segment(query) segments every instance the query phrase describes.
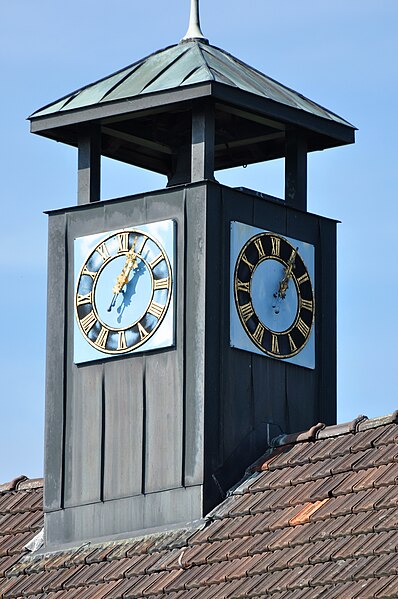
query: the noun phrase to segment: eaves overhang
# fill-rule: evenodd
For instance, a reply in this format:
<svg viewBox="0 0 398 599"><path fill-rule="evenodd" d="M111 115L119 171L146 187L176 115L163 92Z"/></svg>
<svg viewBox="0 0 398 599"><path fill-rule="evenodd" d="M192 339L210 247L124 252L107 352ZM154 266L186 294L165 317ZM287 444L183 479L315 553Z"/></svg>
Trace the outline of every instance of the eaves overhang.
<svg viewBox="0 0 398 599"><path fill-rule="evenodd" d="M171 170L172 158L188 145L193 112L198 104L205 103L215 108L215 170L285 157L287 135L296 131L305 142L308 152L353 143L355 139L355 127L334 113L254 69L221 49L196 40L175 45L155 53L105 78L84 87L37 111L30 116L31 132L74 146L89 127L100 128L102 138L101 153L115 159L166 174Z"/></svg>
<svg viewBox="0 0 398 599"><path fill-rule="evenodd" d="M131 98L31 118L31 132L76 147L83 128L100 125L103 137L108 140L115 137L129 145L131 151L118 151L113 143L103 143L103 155L165 174L168 172L167 155L171 155L178 142L173 133L173 121L180 120L181 114L190 114L195 103L206 101L214 103L216 110L216 170L224 168L284 157L285 148L285 135L288 130L299 130L306 139L309 152L354 143L355 139L355 128L351 125L329 119L217 82L211 81L173 90L166 90ZM224 139L222 133L225 128L224 123L227 118L239 121L242 134L234 139ZM163 140L151 133L162 114L165 121L164 126L167 130ZM156 156L156 160L147 160L147 151ZM253 127L258 127L258 135L252 132ZM251 145L256 151L247 152ZM140 157L142 148L145 156ZM190 123L188 118L187 129ZM137 128L141 131L138 135Z"/></svg>

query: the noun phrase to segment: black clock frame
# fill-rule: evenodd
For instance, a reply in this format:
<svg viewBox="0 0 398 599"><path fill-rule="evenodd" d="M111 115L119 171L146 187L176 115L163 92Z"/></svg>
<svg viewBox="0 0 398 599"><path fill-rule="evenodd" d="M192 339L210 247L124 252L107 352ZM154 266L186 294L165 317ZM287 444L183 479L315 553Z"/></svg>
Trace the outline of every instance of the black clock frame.
<svg viewBox="0 0 398 599"><path fill-rule="evenodd" d="M241 249L235 266L234 279L234 287L235 303L240 321L249 338L262 352L271 357L279 359L291 358L299 353L306 345L310 337L315 317L315 302L313 288L308 270L303 260L295 247L286 239L277 233L263 232L250 238ZM261 321L253 306L251 290L252 278L256 269L263 261L271 259L276 260L288 268L289 263L294 257L294 263L291 278L296 288L298 297L298 307L296 315L290 327L282 332L273 331Z"/></svg>

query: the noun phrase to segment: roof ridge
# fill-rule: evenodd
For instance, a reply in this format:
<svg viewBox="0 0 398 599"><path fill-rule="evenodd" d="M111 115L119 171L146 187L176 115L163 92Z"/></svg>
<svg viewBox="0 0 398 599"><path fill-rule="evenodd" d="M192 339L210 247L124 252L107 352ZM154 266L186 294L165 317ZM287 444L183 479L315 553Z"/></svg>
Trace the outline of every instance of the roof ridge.
<svg viewBox="0 0 398 599"><path fill-rule="evenodd" d="M210 44L206 44L204 49L200 44L197 44L198 49L204 63L204 67L207 71L213 81L215 81L215 78L213 74L212 69L209 65L206 58L205 53L205 51L206 47Z"/></svg>
<svg viewBox="0 0 398 599"><path fill-rule="evenodd" d="M28 490L43 487L44 482L44 478L38 478L30 479L25 475L21 475L16 477L10 481L2 484L0 484L0 493L12 492L18 490Z"/></svg>
<svg viewBox="0 0 398 599"><path fill-rule="evenodd" d="M319 423L311 427L307 430L294 433L280 435L271 441L271 447L274 448L305 442L314 441L335 437L351 433L353 434L373 428L390 424L398 424L398 409L390 414L383 416L370 419L364 415L359 415L351 421L332 425L327 425L323 423Z"/></svg>

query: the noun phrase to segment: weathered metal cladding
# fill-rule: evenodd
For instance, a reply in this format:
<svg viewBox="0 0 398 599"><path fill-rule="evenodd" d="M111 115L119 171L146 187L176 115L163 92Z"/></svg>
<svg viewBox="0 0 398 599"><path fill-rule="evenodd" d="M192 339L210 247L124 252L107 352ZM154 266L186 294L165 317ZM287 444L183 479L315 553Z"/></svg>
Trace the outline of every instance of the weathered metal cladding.
<svg viewBox="0 0 398 599"><path fill-rule="evenodd" d="M50 213L47 367L46 466L45 501L47 540L48 546L173 524L203 517L241 477L246 467L264 451L270 438L280 433L304 429L318 421L334 423L336 396L336 334L335 225L333 221L293 209L280 200L252 192L233 190L214 182L202 182L136 196L74 207ZM77 366L73 362L73 250L75 237L158 221L172 218L176 223L176 268L174 279L176 299L175 346L169 349L134 354ZM315 246L317 314L316 367L314 371L229 347L230 221L239 221L307 241Z"/></svg>
<svg viewBox="0 0 398 599"><path fill-rule="evenodd" d="M182 488L184 477L184 347L182 326L176 327L176 344L169 351L144 353L76 366L73 361L73 342L74 296L73 257L74 239L81 236L169 218L175 219L180 251L174 281L176 296L177 322L184 323L184 256L185 234L184 191L179 190L109 202L81 206L50 214L48 344L45 509L47 513L47 542L51 544L96 536L126 532L126 526L139 528L173 522L173 518L190 519L200 511L200 487L193 489L181 510L176 510L173 501L161 496L163 491ZM148 499L143 507L144 494ZM167 428L161 424L167 421Z"/></svg>
<svg viewBox="0 0 398 599"><path fill-rule="evenodd" d="M220 490L226 492L243 474L248 465L264 452L270 439L281 432L303 430L319 421L331 424L336 421L336 221L291 208L283 201L244 190L240 191L209 183L207 206L206 331L205 490L204 500L208 510L220 500ZM230 347L229 266L230 221L240 222L312 243L315 249L316 345L315 369L311 370Z"/></svg>
<svg viewBox="0 0 398 599"><path fill-rule="evenodd" d="M30 118L32 132L79 147L79 202L99 200L99 154L167 175L171 185L196 181L200 178L182 179L176 171L175 153L191 143L188 133L195 122L196 107L205 101L212 114L214 134L214 164L211 169L216 170L287 157L287 175L294 175L296 169L295 152L291 153L291 137L300 133L303 159L309 152L354 142L355 127L333 113L263 74L222 50L196 39L182 42L155 53L106 78L82 88L32 114ZM89 185L84 167L89 161L97 173ZM87 127L90 123L93 145L92 152L87 145ZM289 176L288 197L299 190L293 190Z"/></svg>
<svg viewBox="0 0 398 599"><path fill-rule="evenodd" d="M172 90L194 84L210 81L219 82L304 111L320 117L352 127L347 121L291 89L265 75L223 50L198 40L189 40L154 53L132 65L98 81L88 85L41 109L32 114L32 119L60 112L92 106L113 101L166 90Z"/></svg>

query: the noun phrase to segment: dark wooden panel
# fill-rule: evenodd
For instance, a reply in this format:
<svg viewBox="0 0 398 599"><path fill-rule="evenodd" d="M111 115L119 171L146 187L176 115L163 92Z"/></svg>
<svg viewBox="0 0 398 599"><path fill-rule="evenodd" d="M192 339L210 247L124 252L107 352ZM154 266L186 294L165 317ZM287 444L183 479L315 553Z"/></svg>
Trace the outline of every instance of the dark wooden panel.
<svg viewBox="0 0 398 599"><path fill-rule="evenodd" d="M45 437L45 482L44 505L46 511L60 508L62 501L62 468L63 446L64 405L65 371L64 373L65 359L64 351L66 276L66 218L64 214L51 216L49 222L48 253L47 313L46 380L46 414Z"/></svg>
<svg viewBox="0 0 398 599"><path fill-rule="evenodd" d="M101 500L102 448L102 416L103 368L101 364L90 364L89 366L79 367L73 366L74 375L72 384L68 386L66 410L65 446L65 499L64 504L68 507Z"/></svg>
<svg viewBox="0 0 398 599"><path fill-rule="evenodd" d="M206 242L206 199L207 191L204 185L187 189L185 206L186 216L186 260L184 288L185 295L186 315L183 325L185 329L185 445L185 485L193 485L203 482L204 418L205 388L205 317L206 309L205 304L206 282L206 252L211 246L210 240Z"/></svg>
<svg viewBox="0 0 398 599"><path fill-rule="evenodd" d="M286 206L282 203L271 202L259 197L254 198L253 213L253 225L282 235L286 234L286 220L287 222L286 213L287 211Z"/></svg>
<svg viewBox="0 0 398 599"><path fill-rule="evenodd" d="M230 221L237 221L253 225L254 209L254 197L245 195L223 188L222 193L223 219L223 232L222 243L225 250L224 259L222 295L221 302L224 307L222 332L223 346L222 366L223 380L221 391L222 428L221 433L223 440L223 463L231 455L250 433L253 427L254 406L253 402L251 353L230 347Z"/></svg>
<svg viewBox="0 0 398 599"><path fill-rule="evenodd" d="M315 343L315 369L309 369L290 364L286 364L286 380L287 396L289 409L285 432L289 433L307 429L319 421L319 380L321 367L319 361L319 344ZM311 243L315 248L315 264L318 259L319 243L319 234L318 217L298 210L287 210L287 235ZM318 281L318 276L328 277L327 269L317 273L315 267L315 286ZM315 334L319 328L319 319L315 320ZM315 287L315 294L316 308L318 303L317 292ZM333 318L333 314L328 316Z"/></svg>
<svg viewBox="0 0 398 599"><path fill-rule="evenodd" d="M101 364L92 364L78 367L73 363L74 315L74 238L103 230L104 223L102 206L98 205L91 211L89 206L82 206L80 211L67 213L68 223L68 236L67 240L68 254L66 319L66 351L67 373L65 400L64 480L64 506L72 506L102 500L102 437L103 369Z"/></svg>
<svg viewBox="0 0 398 599"><path fill-rule="evenodd" d="M334 424L337 420L337 324L336 320L337 306L337 293L336 270L337 266L336 249L336 223L320 218L319 229L320 240L319 259L316 266L316 272L318 279L317 292L322 310L319 314L318 321L320 352L319 359L321 370L319 386L320 420L328 424ZM327 271L328 276L321 275Z"/></svg>
<svg viewBox="0 0 398 599"><path fill-rule="evenodd" d="M169 350L161 353L156 353L146 356L145 389L145 412L146 416L145 435L145 481L144 492L148 493L181 486L182 482L183 447L183 412L182 387L176 366L176 350Z"/></svg>
<svg viewBox="0 0 398 599"><path fill-rule="evenodd" d="M136 356L132 359L126 358L116 361L109 361L104 365L105 379L104 409L105 413L104 428L104 470L103 495L104 501L138 494L142 489L143 425L144 408L143 403L143 364L144 360L142 356Z"/></svg>
<svg viewBox="0 0 398 599"><path fill-rule="evenodd" d="M318 395L318 387L319 369L311 370L298 366L290 364L286 364L286 380L288 411L288 415L285 432L290 433L306 430L310 427L319 422Z"/></svg>
<svg viewBox="0 0 398 599"><path fill-rule="evenodd" d="M254 404L255 414L254 418L256 430L261 431L269 439L269 435L276 435L286 431L287 420L289 412L288 399L286 391L286 364L260 355L253 354L252 360Z"/></svg>
<svg viewBox="0 0 398 599"><path fill-rule="evenodd" d="M183 478L184 408L184 347L183 342L184 330L182 324L184 317L183 295L184 265L184 190L174 192L170 191L165 194L153 195L147 198L146 209L146 217L148 221L157 221L171 218L176 221L176 264L173 276L174 286L176 336L175 348L147 354L145 378L146 408L145 449L145 469L144 492L157 491L181 486Z"/></svg>

